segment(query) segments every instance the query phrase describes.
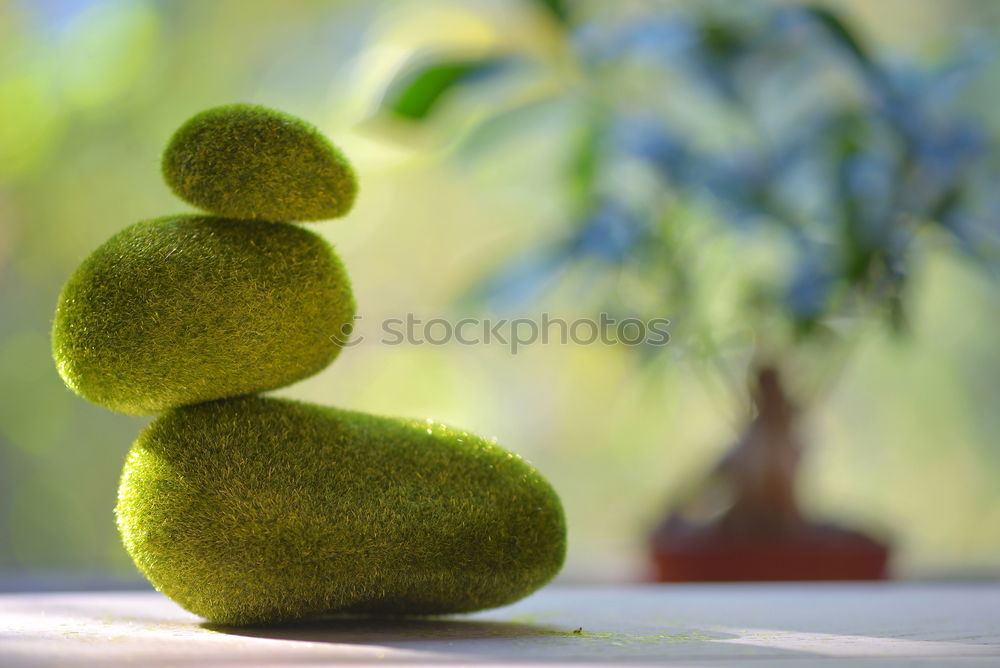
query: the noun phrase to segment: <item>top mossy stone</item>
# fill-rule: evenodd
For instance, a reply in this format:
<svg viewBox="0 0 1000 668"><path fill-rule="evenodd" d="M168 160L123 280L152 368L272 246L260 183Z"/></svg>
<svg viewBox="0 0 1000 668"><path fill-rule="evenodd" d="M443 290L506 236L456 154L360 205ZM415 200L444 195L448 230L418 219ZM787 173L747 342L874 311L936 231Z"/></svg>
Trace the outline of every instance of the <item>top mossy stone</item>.
<svg viewBox="0 0 1000 668"><path fill-rule="evenodd" d="M163 153L162 171L166 182L180 198L210 213L229 218L293 222L323 220L343 216L352 208L357 192L356 176L346 158L313 126L293 116L261 106L236 104L212 108L195 115L177 130Z"/></svg>

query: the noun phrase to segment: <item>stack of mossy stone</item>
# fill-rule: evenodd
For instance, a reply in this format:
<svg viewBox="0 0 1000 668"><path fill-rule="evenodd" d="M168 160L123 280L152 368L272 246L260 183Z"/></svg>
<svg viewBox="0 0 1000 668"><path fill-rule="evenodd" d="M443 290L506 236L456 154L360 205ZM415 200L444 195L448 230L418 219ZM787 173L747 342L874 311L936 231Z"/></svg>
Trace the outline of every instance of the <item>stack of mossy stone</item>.
<svg viewBox="0 0 1000 668"><path fill-rule="evenodd" d="M433 422L389 418L257 395L318 373L335 359L352 328L355 306L347 274L332 248L317 235L292 223L344 216L355 201L356 177L343 155L311 125L285 114L258 106L230 105L197 114L178 130L164 153L163 175L174 192L209 215L175 215L137 223L113 236L88 257L64 286L54 320L53 349L59 372L72 391L95 403L122 413L159 415L138 437L125 461L115 515L126 549L156 588L190 611L221 624L263 624L338 613L381 615L436 614L472 611L514 602L549 581L561 567L565 550L565 523L559 500L547 482L521 458L476 435Z"/></svg>

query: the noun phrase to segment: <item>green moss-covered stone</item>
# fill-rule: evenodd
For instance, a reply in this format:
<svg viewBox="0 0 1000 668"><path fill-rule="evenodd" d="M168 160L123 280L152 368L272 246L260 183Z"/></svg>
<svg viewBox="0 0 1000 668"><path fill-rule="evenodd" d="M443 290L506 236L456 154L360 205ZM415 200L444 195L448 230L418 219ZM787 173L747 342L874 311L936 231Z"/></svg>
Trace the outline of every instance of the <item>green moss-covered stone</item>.
<svg viewBox="0 0 1000 668"><path fill-rule="evenodd" d="M59 372L68 386L86 399L115 411L132 414L150 414L181 405L279 388L320 371L336 357L353 321L355 307L347 274L330 246L314 233L290 224L231 220L200 216L174 216L138 223L119 232L92 253L68 280L59 299L53 330L53 352Z"/></svg>
<svg viewBox="0 0 1000 668"><path fill-rule="evenodd" d="M315 127L293 116L259 106L236 104L213 108L197 114L180 127L170 141L163 155L162 172L167 183L178 196L197 207L219 216L274 221L308 221L328 219L345 215L353 205L357 191L356 175L345 157Z"/></svg>
<svg viewBox="0 0 1000 668"><path fill-rule="evenodd" d="M561 567L565 549L565 524L559 500L547 482L521 458L477 436L436 423L393 419L278 399L247 397L185 407L163 414L142 432L126 459L116 512L125 547L156 588L190 611L218 623L239 625L277 622L337 612L393 615L467 612L512 603L549 581Z"/></svg>

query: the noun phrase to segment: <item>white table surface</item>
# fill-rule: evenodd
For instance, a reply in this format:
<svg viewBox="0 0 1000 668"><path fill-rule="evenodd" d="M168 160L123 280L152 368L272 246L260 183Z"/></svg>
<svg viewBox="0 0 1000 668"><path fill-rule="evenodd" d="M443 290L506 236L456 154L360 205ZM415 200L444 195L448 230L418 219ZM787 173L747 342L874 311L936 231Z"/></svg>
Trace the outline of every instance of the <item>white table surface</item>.
<svg viewBox="0 0 1000 668"><path fill-rule="evenodd" d="M300 666L337 664L448 665L651 662L682 666L760 665L833 667L849 661L851 666L968 665L1000 665L1000 583L884 583L876 584L743 584L550 587L510 607L465 616L411 621L340 620L273 628L225 629L210 626L155 592L0 594L0 666L187 666Z"/></svg>

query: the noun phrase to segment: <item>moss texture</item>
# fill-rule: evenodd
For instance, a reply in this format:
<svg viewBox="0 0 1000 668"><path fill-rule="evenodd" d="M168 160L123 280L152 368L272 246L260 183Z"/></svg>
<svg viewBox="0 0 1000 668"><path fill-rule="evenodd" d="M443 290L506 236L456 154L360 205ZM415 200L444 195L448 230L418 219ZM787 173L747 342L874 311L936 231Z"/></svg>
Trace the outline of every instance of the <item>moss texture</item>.
<svg viewBox="0 0 1000 668"><path fill-rule="evenodd" d="M272 398L246 397L170 410L143 430L126 459L116 510L119 528L129 553L156 588L187 609L216 623L238 625L278 622L337 612L399 615L466 612L510 603L532 592L557 574L565 554L565 524L559 500L547 482L521 458L480 437L436 423L394 419Z"/></svg>
<svg viewBox="0 0 1000 668"><path fill-rule="evenodd" d="M333 361L353 321L355 306L346 272L330 246L317 235L291 224L230 220L201 216L173 216L135 224L114 235L85 260L66 284L59 299L53 330L53 354L65 383L84 398L115 411L132 414L150 414L181 405L274 389L314 374Z"/></svg>
<svg viewBox="0 0 1000 668"><path fill-rule="evenodd" d="M348 161L315 127L297 118L265 107L238 104L212 108L196 115L179 128L170 141L163 155L162 170L166 182L179 197L208 212L225 217L277 221L307 221L328 219L345 215L353 205L357 190L356 178Z"/></svg>

